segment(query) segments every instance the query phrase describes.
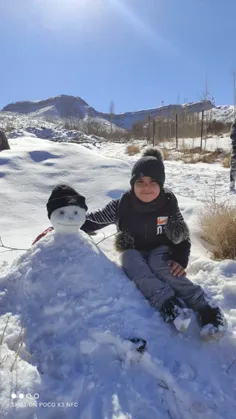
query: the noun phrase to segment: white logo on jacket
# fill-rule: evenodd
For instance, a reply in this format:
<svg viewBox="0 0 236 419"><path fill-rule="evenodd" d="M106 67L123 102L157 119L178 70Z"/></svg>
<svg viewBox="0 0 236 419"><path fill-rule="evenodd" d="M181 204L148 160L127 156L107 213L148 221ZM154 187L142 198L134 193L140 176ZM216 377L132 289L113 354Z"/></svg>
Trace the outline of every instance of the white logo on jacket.
<svg viewBox="0 0 236 419"><path fill-rule="evenodd" d="M168 216L160 216L162 217L157 217L157 235L162 234L163 234L163 226L165 226L166 225L168 220Z"/></svg>

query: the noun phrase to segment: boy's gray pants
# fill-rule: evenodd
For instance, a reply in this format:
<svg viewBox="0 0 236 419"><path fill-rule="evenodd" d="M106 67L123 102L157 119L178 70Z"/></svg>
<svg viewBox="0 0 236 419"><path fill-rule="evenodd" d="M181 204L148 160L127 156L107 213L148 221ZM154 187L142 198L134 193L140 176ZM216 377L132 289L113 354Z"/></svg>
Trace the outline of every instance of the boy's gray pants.
<svg viewBox="0 0 236 419"><path fill-rule="evenodd" d="M230 182L234 182L235 184L236 178L236 144L233 143L232 147L231 156L230 174Z"/></svg>
<svg viewBox="0 0 236 419"><path fill-rule="evenodd" d="M200 310L208 304L203 289L199 286L192 283L189 279L184 276L173 276L170 272L170 267L167 262L171 259L170 254L170 250L168 246L161 246L149 252L142 252L132 249L128 249L122 253L122 265L124 270L130 279L133 280L144 296L150 301L152 305L158 309L161 309L163 302L169 298L175 296L181 298L187 305L189 307L196 311Z"/></svg>

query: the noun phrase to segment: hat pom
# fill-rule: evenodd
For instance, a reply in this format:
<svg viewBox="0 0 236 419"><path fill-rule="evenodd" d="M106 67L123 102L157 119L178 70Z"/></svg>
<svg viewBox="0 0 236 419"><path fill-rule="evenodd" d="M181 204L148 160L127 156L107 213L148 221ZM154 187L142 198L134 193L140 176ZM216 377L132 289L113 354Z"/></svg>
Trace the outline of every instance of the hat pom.
<svg viewBox="0 0 236 419"><path fill-rule="evenodd" d="M142 157L150 157L148 156L154 157L158 160L162 161L162 162L164 161L164 157L162 151L157 147L149 147L142 153Z"/></svg>

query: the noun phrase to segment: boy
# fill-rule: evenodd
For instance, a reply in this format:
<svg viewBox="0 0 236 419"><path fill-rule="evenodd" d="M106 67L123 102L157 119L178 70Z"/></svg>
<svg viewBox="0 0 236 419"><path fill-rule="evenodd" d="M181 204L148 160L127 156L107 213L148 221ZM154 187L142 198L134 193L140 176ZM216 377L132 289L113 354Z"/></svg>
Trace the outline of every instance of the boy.
<svg viewBox="0 0 236 419"><path fill-rule="evenodd" d="M202 329L201 336L223 334L225 330L225 323L222 311L208 302L203 290L200 286L193 284L186 276L185 270L187 266L191 247L188 228L179 210L176 197L171 191L164 189L165 173L162 152L154 147L145 151L142 158L137 161L132 170L130 183L131 189L123 194L119 200L113 200L102 209L87 215L85 224L80 228L85 232L90 233L109 225L116 224L119 232L116 237L116 249L122 252L121 260L123 268L129 278L133 281L143 294L162 314L165 321L174 322L184 309L180 297L188 306L198 313Z"/></svg>

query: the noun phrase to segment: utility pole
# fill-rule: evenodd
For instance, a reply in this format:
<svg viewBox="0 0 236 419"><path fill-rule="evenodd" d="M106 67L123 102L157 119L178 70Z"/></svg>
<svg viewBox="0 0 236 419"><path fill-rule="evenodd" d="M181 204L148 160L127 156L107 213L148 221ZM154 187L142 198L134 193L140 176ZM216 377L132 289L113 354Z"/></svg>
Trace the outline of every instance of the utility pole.
<svg viewBox="0 0 236 419"><path fill-rule="evenodd" d="M234 120L236 117L236 72L234 68L233 73L233 81L234 97Z"/></svg>
<svg viewBox="0 0 236 419"><path fill-rule="evenodd" d="M176 128L175 127L176 131L176 151L178 148L178 115L176 112L176 121L175 126Z"/></svg>
<svg viewBox="0 0 236 419"><path fill-rule="evenodd" d="M204 98L206 102L209 96L208 85L208 75L206 72L205 87L205 89Z"/></svg>
<svg viewBox="0 0 236 419"><path fill-rule="evenodd" d="M151 117L149 114L148 119L148 145L150 143L151 131L150 132L151 128Z"/></svg>
<svg viewBox="0 0 236 419"><path fill-rule="evenodd" d="M112 135L112 125L114 114L114 103L113 99L110 103L110 127L111 131L110 131Z"/></svg>
<svg viewBox="0 0 236 419"><path fill-rule="evenodd" d="M153 120L153 148L155 145L155 141L156 127L156 121L154 117Z"/></svg>
<svg viewBox="0 0 236 419"><path fill-rule="evenodd" d="M201 125L201 139L200 148L202 152L203 133L204 129L204 110L202 110Z"/></svg>

